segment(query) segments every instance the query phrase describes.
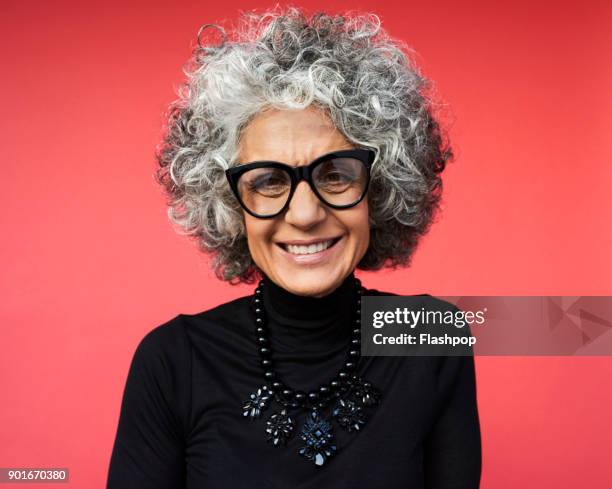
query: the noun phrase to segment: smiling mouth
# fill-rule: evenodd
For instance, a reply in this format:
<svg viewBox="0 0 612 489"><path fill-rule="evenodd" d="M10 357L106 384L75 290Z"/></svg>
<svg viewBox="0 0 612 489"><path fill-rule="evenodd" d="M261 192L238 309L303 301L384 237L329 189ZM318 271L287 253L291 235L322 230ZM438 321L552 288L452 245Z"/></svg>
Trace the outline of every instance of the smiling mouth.
<svg viewBox="0 0 612 489"><path fill-rule="evenodd" d="M328 249L335 245L342 237L341 236L330 240L321 242L309 245L293 245L282 243L276 243L286 251L291 254L296 255L306 255L318 253Z"/></svg>

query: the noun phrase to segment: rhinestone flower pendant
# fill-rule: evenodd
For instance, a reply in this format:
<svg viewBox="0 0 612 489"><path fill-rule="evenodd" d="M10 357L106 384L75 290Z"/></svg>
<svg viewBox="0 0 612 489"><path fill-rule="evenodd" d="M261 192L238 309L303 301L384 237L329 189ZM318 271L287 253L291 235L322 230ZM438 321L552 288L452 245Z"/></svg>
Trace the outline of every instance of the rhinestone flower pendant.
<svg viewBox="0 0 612 489"><path fill-rule="evenodd" d="M293 418L288 415L286 409L282 409L281 412L273 414L267 421L266 431L267 435L267 441L272 443L275 446L286 445L288 439L293 435L295 424Z"/></svg>
<svg viewBox="0 0 612 489"><path fill-rule="evenodd" d="M332 426L328 421L321 417L317 410L313 408L308 415L301 432L301 437L305 445L299 449L298 453L314 463L318 466L322 465L335 453L337 448L333 439Z"/></svg>
<svg viewBox="0 0 612 489"><path fill-rule="evenodd" d="M264 385L255 392L251 394L249 399L243 404L243 416L248 417L251 419L259 418L263 410L265 410L269 403L272 397L272 393L268 386Z"/></svg>
<svg viewBox="0 0 612 489"><path fill-rule="evenodd" d="M349 432L359 431L365 423L365 415L361 407L351 400L339 399L332 412L332 414L340 426Z"/></svg>
<svg viewBox="0 0 612 489"><path fill-rule="evenodd" d="M378 404L379 400L381 396L380 392L368 381L364 381L360 378L357 378L355 384L353 392L356 399L360 403L364 406L372 406Z"/></svg>

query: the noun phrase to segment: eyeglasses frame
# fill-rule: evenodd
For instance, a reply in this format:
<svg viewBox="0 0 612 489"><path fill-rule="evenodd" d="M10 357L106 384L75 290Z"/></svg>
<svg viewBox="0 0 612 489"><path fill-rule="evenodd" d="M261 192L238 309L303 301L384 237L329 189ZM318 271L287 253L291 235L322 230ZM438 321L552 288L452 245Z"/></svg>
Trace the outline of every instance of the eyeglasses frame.
<svg viewBox="0 0 612 489"><path fill-rule="evenodd" d="M260 160L235 166L225 170L226 177L232 190L240 205L246 212L254 217L262 219L268 219L276 217L284 212L288 207L298 185L302 180L306 181L313 192L323 204L335 209L345 209L353 207L360 203L367 193L371 175L371 168L377 153L371 149L356 148L330 152L318 157L307 165L292 166L285 163L271 160ZM359 159L365 166L367 179L362 195L356 202L345 205L330 204L320 195L312 178L315 168L331 158L344 158L350 157ZM277 213L269 215L259 215L249 210L240 197L238 186L238 182L241 175L250 170L263 167L268 168L276 168L284 170L290 175L291 187L286 203Z"/></svg>

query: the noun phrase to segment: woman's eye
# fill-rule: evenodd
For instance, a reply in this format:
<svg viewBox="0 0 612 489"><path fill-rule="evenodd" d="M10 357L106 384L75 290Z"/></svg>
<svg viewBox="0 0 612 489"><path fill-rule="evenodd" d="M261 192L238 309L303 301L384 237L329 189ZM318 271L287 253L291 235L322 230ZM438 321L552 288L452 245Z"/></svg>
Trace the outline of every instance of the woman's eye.
<svg viewBox="0 0 612 489"><path fill-rule="evenodd" d="M344 184L351 183L353 180L350 175L345 173L339 172L330 172L321 176L321 182L325 184Z"/></svg>
<svg viewBox="0 0 612 489"><path fill-rule="evenodd" d="M336 172L337 173L331 173L327 175L326 176L326 180L331 181L346 181L350 180L348 176L344 174Z"/></svg>
<svg viewBox="0 0 612 489"><path fill-rule="evenodd" d="M285 180L281 178L273 176L266 176L264 177L256 178L248 182L248 187L250 191L263 193L262 192L268 193L273 192L281 192L285 190L286 184Z"/></svg>

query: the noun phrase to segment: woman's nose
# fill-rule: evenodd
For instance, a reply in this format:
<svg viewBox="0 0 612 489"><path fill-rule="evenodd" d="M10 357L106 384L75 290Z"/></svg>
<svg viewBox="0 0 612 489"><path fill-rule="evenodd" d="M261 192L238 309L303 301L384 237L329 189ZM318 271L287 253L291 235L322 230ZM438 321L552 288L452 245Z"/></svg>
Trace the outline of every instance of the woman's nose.
<svg viewBox="0 0 612 489"><path fill-rule="evenodd" d="M325 219L327 214L324 205L314 193L306 181L302 181L298 183L285 214L285 220L289 223L295 226L309 228Z"/></svg>

